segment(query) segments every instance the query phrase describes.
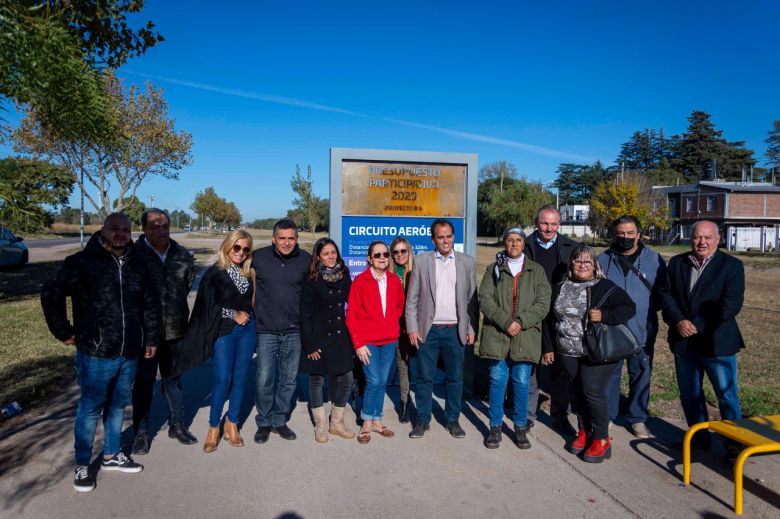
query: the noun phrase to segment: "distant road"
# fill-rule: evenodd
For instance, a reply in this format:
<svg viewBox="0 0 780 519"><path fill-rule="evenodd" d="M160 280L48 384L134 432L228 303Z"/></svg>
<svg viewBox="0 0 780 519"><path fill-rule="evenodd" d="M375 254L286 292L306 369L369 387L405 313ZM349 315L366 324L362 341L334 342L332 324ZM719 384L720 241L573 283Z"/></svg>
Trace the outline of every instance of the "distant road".
<svg viewBox="0 0 780 519"><path fill-rule="evenodd" d="M57 246L66 245L76 245L80 243L80 237L69 237L33 240L23 240L29 249L45 249ZM171 236L176 239L187 235L188 233L181 232L177 233L172 233ZM133 240L137 239L140 233L133 233ZM85 235L85 242L89 240L90 235Z"/></svg>

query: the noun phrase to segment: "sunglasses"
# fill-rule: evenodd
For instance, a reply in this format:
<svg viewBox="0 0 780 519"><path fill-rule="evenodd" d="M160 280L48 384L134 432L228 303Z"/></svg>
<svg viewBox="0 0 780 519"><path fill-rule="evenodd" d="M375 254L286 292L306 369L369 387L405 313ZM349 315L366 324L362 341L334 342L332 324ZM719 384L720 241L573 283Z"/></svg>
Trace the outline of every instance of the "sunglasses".
<svg viewBox="0 0 780 519"><path fill-rule="evenodd" d="M375 259L384 258L388 258L390 257L390 253L386 252L376 252L378 253L373 253L372 256Z"/></svg>
<svg viewBox="0 0 780 519"><path fill-rule="evenodd" d="M392 251L392 254L395 255L405 254L409 252L408 251L407 249L397 249Z"/></svg>
<svg viewBox="0 0 780 519"><path fill-rule="evenodd" d="M241 246L236 244L237 245L233 245L232 250L233 253L242 253L242 251L244 255L248 255L251 253L251 249L247 247L242 248Z"/></svg>

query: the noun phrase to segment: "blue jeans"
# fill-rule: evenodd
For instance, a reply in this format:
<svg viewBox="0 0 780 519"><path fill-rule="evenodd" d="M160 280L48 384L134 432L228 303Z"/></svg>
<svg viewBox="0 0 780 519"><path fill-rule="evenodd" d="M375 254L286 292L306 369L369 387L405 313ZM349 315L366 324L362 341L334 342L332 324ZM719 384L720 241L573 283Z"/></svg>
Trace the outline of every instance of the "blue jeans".
<svg viewBox="0 0 780 519"><path fill-rule="evenodd" d="M282 334L257 334L257 354L256 423L258 427L280 427L286 424L288 416L291 411L297 383L296 379L300 362L301 344L299 332L295 331Z"/></svg>
<svg viewBox="0 0 780 519"><path fill-rule="evenodd" d="M230 334L220 337L215 341L213 350L212 371L213 377L210 404L209 427L218 427L221 421L224 404L229 395L229 403L227 417L232 423L238 423L247 374L255 347L255 320L250 318L246 325L235 325Z"/></svg>
<svg viewBox="0 0 780 519"><path fill-rule="evenodd" d="M104 425L104 442L103 455L112 456L120 451L120 438L124 415L124 410L131 397L133 380L135 376L138 362L136 358L129 359L122 356L114 358L101 358L88 356L78 351L76 355L77 380L82 391L77 407L74 430L75 436L75 456L77 465L90 465L94 440L98 419L102 413Z"/></svg>
<svg viewBox="0 0 780 519"><path fill-rule="evenodd" d="M638 423L643 423L647 421L652 370L653 348L644 347L639 354L626 360L629 377L628 412L625 417L627 422L631 424ZM620 361L607 386L607 396L610 419L614 422L619 413L621 379L624 362Z"/></svg>
<svg viewBox="0 0 780 519"><path fill-rule="evenodd" d="M370 353L369 364L363 366L366 381L361 418L365 420L382 420L385 394L388 377L395 360L395 353L397 346L397 342L381 345L366 345Z"/></svg>
<svg viewBox="0 0 780 519"><path fill-rule="evenodd" d="M432 401L433 385L439 356L441 355L445 369L446 395L446 402L444 412L446 423L457 422L461 413L462 399L464 350L459 338L457 326L441 326L433 325L427 335L424 343L420 345L418 353L418 377L416 393L417 414L420 422L426 424L430 423L432 411Z"/></svg>
<svg viewBox="0 0 780 519"><path fill-rule="evenodd" d="M682 405L686 420L689 426L702 422L708 421L708 416L705 397L702 385L703 377L705 372L712 385L719 403L720 414L722 419L735 420L741 419L741 408L738 395L736 355L716 357L709 357L691 353L675 354L676 377Z"/></svg>
<svg viewBox="0 0 780 519"><path fill-rule="evenodd" d="M513 389L513 422L516 427L525 428L528 417L529 385L533 364L528 362L517 362L510 359L504 360L489 360L490 383L489 402L490 427L494 427L502 425L504 410L504 399L508 380L511 374Z"/></svg>

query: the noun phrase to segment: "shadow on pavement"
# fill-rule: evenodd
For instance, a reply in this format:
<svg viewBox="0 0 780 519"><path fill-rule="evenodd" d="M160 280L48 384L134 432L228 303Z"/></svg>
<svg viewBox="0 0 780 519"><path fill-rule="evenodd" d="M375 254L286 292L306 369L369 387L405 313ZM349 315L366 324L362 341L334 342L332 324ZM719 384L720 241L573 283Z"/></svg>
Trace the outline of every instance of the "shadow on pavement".
<svg viewBox="0 0 780 519"><path fill-rule="evenodd" d="M51 399L43 414L23 414L4 423L0 431L0 443L6 446L16 444L16 448L5 448L0 451L0 478L7 480L15 479L20 482L13 491L7 495L0 494L0 508L9 511L23 511L29 501L56 484L61 483L64 474L73 470L72 444L73 440L72 424L79 392L77 385L63 386L68 389ZM45 466L46 470L40 471L41 465Z"/></svg>

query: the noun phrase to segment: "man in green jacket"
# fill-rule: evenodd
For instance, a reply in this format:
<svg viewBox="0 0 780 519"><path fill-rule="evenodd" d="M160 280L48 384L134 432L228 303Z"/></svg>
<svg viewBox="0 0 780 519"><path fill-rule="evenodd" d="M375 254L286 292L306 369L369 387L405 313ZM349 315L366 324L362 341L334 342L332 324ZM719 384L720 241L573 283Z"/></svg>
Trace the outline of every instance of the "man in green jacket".
<svg viewBox="0 0 780 519"><path fill-rule="evenodd" d="M538 363L542 352L542 322L548 313L550 305L551 288L543 267L529 259L523 252L525 244L525 233L518 227L505 230L503 237L504 249L497 254L496 261L489 266L482 280L479 292L480 308L484 316L481 340L475 348L475 354L488 362L490 377L490 430L485 442L486 448L497 448L501 439L501 425L503 421L503 404L508 380L511 375L514 393L513 418L515 433L514 441L518 448L525 449L531 447L526 435L527 429L529 384L533 367Z"/></svg>

